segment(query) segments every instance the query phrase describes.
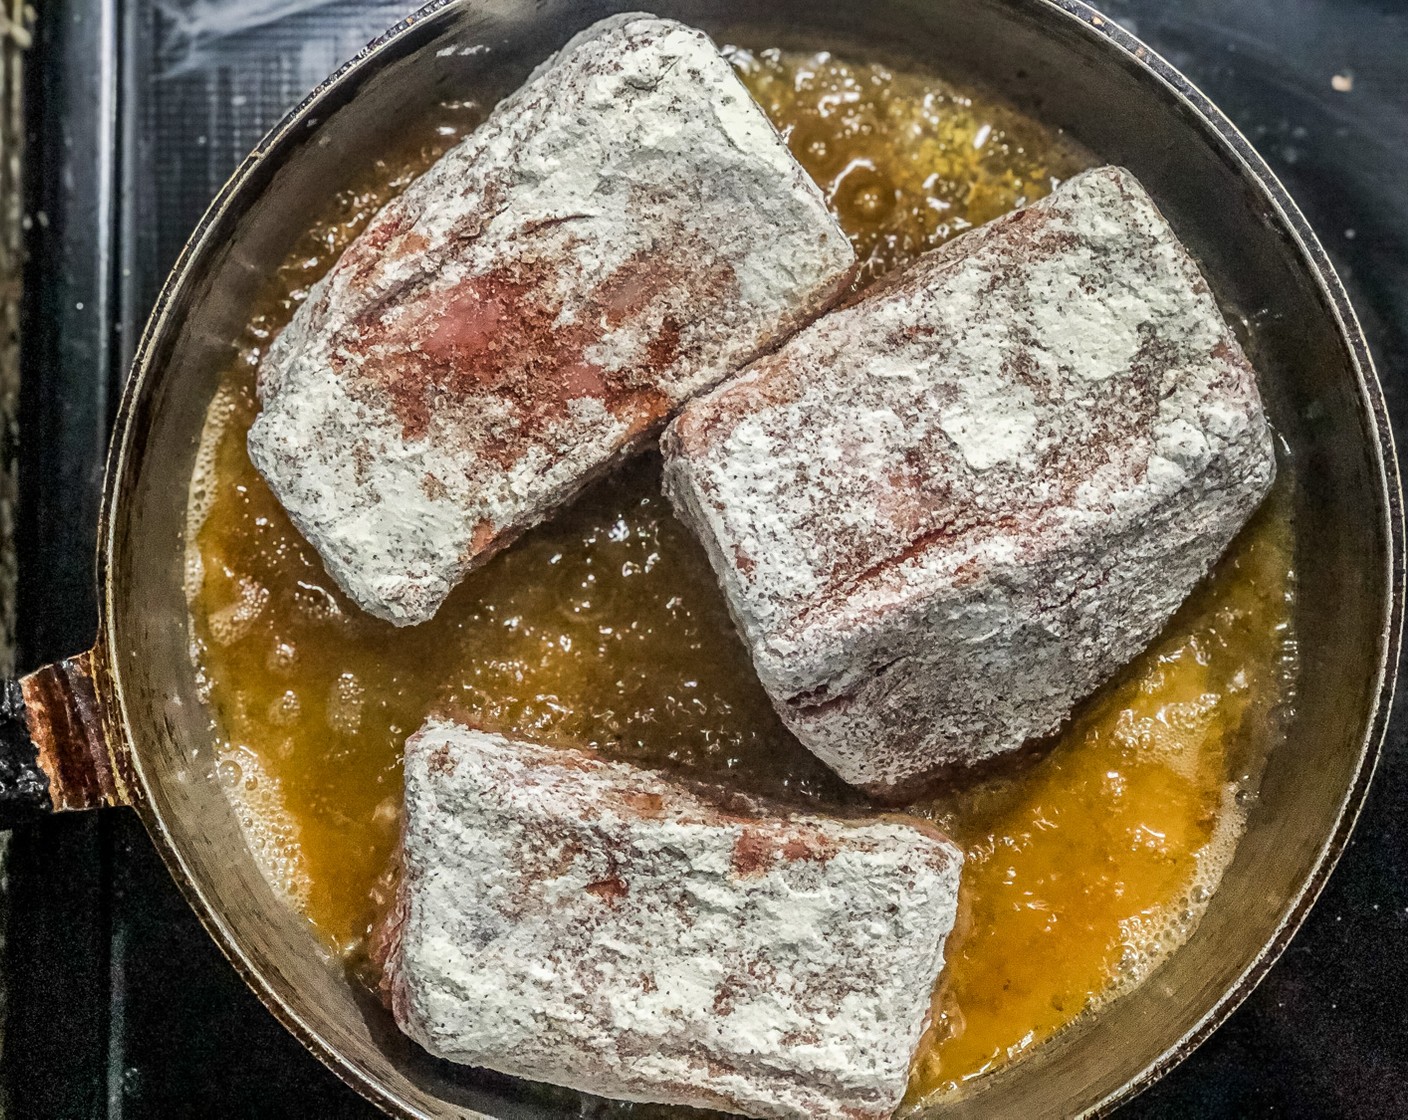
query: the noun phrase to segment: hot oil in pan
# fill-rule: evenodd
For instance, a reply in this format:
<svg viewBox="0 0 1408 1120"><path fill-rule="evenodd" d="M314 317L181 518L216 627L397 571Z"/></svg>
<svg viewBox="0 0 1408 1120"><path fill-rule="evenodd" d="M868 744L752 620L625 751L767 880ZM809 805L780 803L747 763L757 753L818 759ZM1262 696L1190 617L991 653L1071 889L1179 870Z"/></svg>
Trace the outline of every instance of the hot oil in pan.
<svg viewBox="0 0 1408 1120"><path fill-rule="evenodd" d="M399 745L432 709L453 709L505 730L588 743L616 756L708 776L819 807L856 799L783 730L756 681L704 557L659 496L657 459L641 458L469 578L429 624L402 630L364 615L338 592L246 458L244 438L255 414L254 373L262 351L318 277L379 206L482 116L474 105L449 105L403 153L377 164L359 187L340 194L272 281L211 412L192 501L189 579L199 660L224 746L218 769L270 874L328 942L354 958L386 897L384 876L399 824ZM1025 1051L1101 1000L1137 982L1191 931L1237 840L1244 800L1277 733L1272 713L1289 702L1293 671L1291 533L1284 483L1156 644L1088 706L1052 747L913 809L941 822L967 851L961 916L932 1028L915 1063L910 1100L956 1085ZM735 65L832 203L863 259L865 280L1026 201L1094 161L1067 142L1004 107L932 79L818 56L736 53Z"/></svg>

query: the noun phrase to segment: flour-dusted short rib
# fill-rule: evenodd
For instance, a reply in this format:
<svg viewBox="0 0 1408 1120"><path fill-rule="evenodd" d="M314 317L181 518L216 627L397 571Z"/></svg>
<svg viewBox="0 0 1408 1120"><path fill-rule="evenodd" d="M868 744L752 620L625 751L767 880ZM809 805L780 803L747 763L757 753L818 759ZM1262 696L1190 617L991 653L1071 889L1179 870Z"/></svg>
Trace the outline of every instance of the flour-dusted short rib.
<svg viewBox="0 0 1408 1120"><path fill-rule="evenodd" d="M760 1117L850 1120L888 1116L900 1102L955 916L962 853L930 825L902 818L848 821L724 803L651 771L431 720L407 744L401 884L396 909L379 932L385 992L401 1030L438 1057L612 1097L723 1109Z"/></svg>
<svg viewBox="0 0 1408 1120"><path fill-rule="evenodd" d="M426 620L465 574L656 432L669 413L814 317L850 283L854 254L816 189L708 37L679 23L631 14L602 21L572 41L474 131L378 214L313 291L269 350L259 373L260 413L249 436L251 458L338 583L363 609L402 625Z"/></svg>
<svg viewBox="0 0 1408 1120"><path fill-rule="evenodd" d="M682 413L666 433L666 487L679 514L702 538L761 678L788 727L845 779L877 793L899 792L946 764L978 761L1054 730L1072 708L1154 637L1259 503L1274 477L1273 446L1253 373L1198 269L1142 188L1128 172L1106 167L1077 176L1046 199L939 248L847 309L834 312Z"/></svg>

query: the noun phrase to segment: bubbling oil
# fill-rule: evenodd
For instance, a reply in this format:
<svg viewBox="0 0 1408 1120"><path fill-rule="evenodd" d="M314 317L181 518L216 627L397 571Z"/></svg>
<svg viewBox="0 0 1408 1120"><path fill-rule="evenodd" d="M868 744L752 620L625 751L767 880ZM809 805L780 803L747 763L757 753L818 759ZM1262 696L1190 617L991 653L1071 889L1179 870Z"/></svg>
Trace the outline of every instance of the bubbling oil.
<svg viewBox="0 0 1408 1120"><path fill-rule="evenodd" d="M714 779L819 809L860 801L783 729L755 678L703 553L660 497L658 458L639 458L467 579L430 623L402 630L362 613L341 594L248 460L244 439L258 409L254 374L265 349L313 284L376 211L483 116L479 105L451 103L407 130L409 140L336 197L269 282L209 411L191 491L187 568L195 656L207 691L219 750L215 768L269 877L333 949L354 960L387 900L388 870L400 820L400 745L431 711L453 711L509 732L585 743L620 758ZM913 1064L909 1105L955 1090L1140 981L1192 931L1229 858L1293 679L1291 528L1284 482L1155 645L1087 705L1053 743L910 808L940 823L966 850L959 928L950 939L932 1025ZM1094 161L1074 144L994 100L933 78L816 54L731 51L737 70L826 195L862 259L862 285L969 228L1034 199Z"/></svg>
<svg viewBox="0 0 1408 1120"><path fill-rule="evenodd" d="M728 52L744 81L786 139L794 156L820 187L855 245L863 285L951 238L1048 194L1054 185L1095 162L1075 144L994 99L921 75L897 72L885 66L848 63L830 54L736 50Z"/></svg>

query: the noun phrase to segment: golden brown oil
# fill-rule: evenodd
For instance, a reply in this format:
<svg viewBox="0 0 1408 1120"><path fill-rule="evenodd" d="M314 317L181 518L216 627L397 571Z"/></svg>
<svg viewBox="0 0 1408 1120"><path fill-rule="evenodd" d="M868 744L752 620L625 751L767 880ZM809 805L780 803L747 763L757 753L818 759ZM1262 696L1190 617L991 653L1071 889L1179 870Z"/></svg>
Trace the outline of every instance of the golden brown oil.
<svg viewBox="0 0 1408 1120"><path fill-rule="evenodd" d="M1231 856L1241 828L1243 807L1276 734L1276 711L1289 701L1295 649L1290 630L1292 541L1284 482L1153 646L1081 711L1047 754L915 808L939 822L966 851L961 925L947 946L946 980L937 998L933 1032L914 1065L910 1099L949 1089L1024 1052L1084 1011L1136 984L1192 931Z"/></svg>
<svg viewBox="0 0 1408 1120"><path fill-rule="evenodd" d="M211 411L191 503L190 584L196 646L222 745L218 770L270 875L334 948L355 955L384 900L384 876L399 825L399 745L432 708L453 708L508 731L581 741L618 756L708 776L822 807L856 799L777 722L734 632L705 558L659 496L657 460L641 458L469 578L429 624L402 630L363 614L341 595L248 461L244 439L257 409L253 383L260 354L306 292L379 206L481 117L474 104L447 105L403 150L370 168L361 184L340 194L271 281ZM967 851L960 928L951 939L933 1027L915 1061L910 1101L944 1091L1022 1053L1101 1000L1136 982L1192 928L1236 841L1239 807L1276 733L1269 714L1289 697L1291 538L1286 504L1279 490L1152 649L1085 708L1053 745L913 809L940 821ZM971 227L1043 194L1091 161L1078 148L1001 105L931 78L814 55L737 52L734 64L827 195L865 263L864 281Z"/></svg>
<svg viewBox="0 0 1408 1120"><path fill-rule="evenodd" d="M794 155L819 185L853 241L860 261L862 284L961 233L1050 193L1054 180L1066 179L1094 162L1081 149L1001 103L924 76L897 72L882 66L849 64L830 55L738 50L730 54L749 89L786 138Z"/></svg>

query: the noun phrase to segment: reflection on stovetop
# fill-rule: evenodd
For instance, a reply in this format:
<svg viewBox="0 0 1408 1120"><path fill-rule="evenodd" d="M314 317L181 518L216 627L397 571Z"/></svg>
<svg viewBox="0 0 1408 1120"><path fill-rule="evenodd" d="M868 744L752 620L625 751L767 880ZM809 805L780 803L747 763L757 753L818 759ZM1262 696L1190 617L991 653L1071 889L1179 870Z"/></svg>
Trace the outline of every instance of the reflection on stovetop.
<svg viewBox="0 0 1408 1120"><path fill-rule="evenodd" d="M30 91L34 166L72 173L36 175L33 200L50 224L32 247L25 427L21 643L27 666L75 651L90 640L95 610L76 557L91 549L91 524L54 512L92 505L100 469L101 427L118 376L163 274L211 195L264 129L323 75L408 8L392 0L138 0L99 11L96 0L79 13L57 5L43 9ZM12 861L3 1082L14 1117L369 1117L375 1113L312 1058L266 1013L202 933L131 813L58 821L17 836ZM1250 136L1300 201L1344 275L1375 350L1400 439L1408 418L1408 4L1376 0L1106 0L1105 10L1187 72ZM1359 833L1301 934L1246 1005L1183 1066L1120 1112L1121 1117L1408 1116L1408 838L1408 748L1400 719L1395 726ZM99 110L102 74L89 55L116 64L119 113L110 137ZM116 193L83 193L84 158L90 175L114 174ZM111 170L92 152L107 136L121 157ZM100 316L106 305L119 327L109 335Z"/></svg>

